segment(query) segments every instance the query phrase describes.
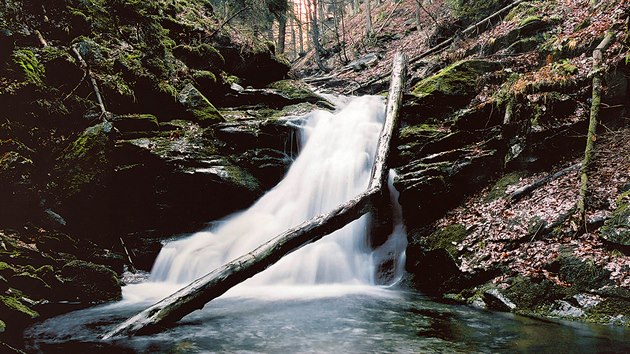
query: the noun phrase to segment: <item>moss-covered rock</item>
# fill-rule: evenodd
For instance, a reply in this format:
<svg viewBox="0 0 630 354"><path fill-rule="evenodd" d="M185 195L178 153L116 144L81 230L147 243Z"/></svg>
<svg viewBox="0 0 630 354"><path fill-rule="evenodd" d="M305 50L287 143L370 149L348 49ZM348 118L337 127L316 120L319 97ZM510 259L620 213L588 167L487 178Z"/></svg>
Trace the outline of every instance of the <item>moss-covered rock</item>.
<svg viewBox="0 0 630 354"><path fill-rule="evenodd" d="M614 244L627 247L630 246L630 190L621 194L617 199L617 207L609 219L605 223L600 232L602 238Z"/></svg>
<svg viewBox="0 0 630 354"><path fill-rule="evenodd" d="M467 234L466 226L459 224L452 224L447 226L440 228L427 237L427 243L430 249L436 249L441 248L446 249L454 258L457 254L457 245L464 239Z"/></svg>
<svg viewBox="0 0 630 354"><path fill-rule="evenodd" d="M516 184L525 174L522 172L512 172L505 175L498 180L491 188L486 197L485 201L490 202L505 197L505 193L507 188L512 185Z"/></svg>
<svg viewBox="0 0 630 354"><path fill-rule="evenodd" d="M151 114L129 114L116 116L112 119L115 128L122 132L150 131L155 131L159 129L157 117Z"/></svg>
<svg viewBox="0 0 630 354"><path fill-rule="evenodd" d="M0 295L0 308L2 308L2 311L0 311L7 318L3 318L6 320L12 316L17 316L21 319L27 318L30 319L36 318L39 314L28 306L23 303L17 296Z"/></svg>
<svg viewBox="0 0 630 354"><path fill-rule="evenodd" d="M85 303L99 303L118 300L122 297L120 285L118 278L115 272L104 266L79 260L68 262L61 270L61 276L66 283L66 288L63 297Z"/></svg>
<svg viewBox="0 0 630 354"><path fill-rule="evenodd" d="M466 24L474 23L488 16L502 7L506 5L509 1L503 0L448 0L448 4L455 15Z"/></svg>
<svg viewBox="0 0 630 354"><path fill-rule="evenodd" d="M200 91L191 84L188 84L180 91L177 98L179 102L186 110L194 121L202 125L206 126L220 122L225 120L221 114Z"/></svg>
<svg viewBox="0 0 630 354"><path fill-rule="evenodd" d="M59 212L63 217L71 231L90 238L105 241L110 222L109 217L111 208L110 199L110 181L113 164L111 158L113 146L112 122L103 122L90 127L84 131L71 143L67 147L57 162L54 171L55 183L50 186L50 191L57 199Z"/></svg>
<svg viewBox="0 0 630 354"><path fill-rule="evenodd" d="M497 64L483 60L467 60L457 62L443 69L436 74L419 82L412 90L412 94L420 99L426 98L433 95L438 95L444 97L469 96L474 93L477 84L477 80L482 74L498 69Z"/></svg>
<svg viewBox="0 0 630 354"><path fill-rule="evenodd" d="M331 109L335 107L324 98L314 92L307 84L302 81L292 80L282 80L270 84L267 87L271 89L276 90L283 96L296 103L306 102L316 104L321 107Z"/></svg>
<svg viewBox="0 0 630 354"><path fill-rule="evenodd" d="M45 75L45 70L43 65L39 61L36 57L33 51L26 49L18 49L13 52L13 61L21 70L21 74L24 80L29 83L37 85L42 85Z"/></svg>
<svg viewBox="0 0 630 354"><path fill-rule="evenodd" d="M484 60L476 59L471 60L466 60L457 62L443 69L436 74L422 80L413 87L411 93L411 100L407 105L430 109L435 116L461 107L465 104L476 94L479 80L484 74L497 70L501 67L496 63ZM414 112L419 108L413 108Z"/></svg>

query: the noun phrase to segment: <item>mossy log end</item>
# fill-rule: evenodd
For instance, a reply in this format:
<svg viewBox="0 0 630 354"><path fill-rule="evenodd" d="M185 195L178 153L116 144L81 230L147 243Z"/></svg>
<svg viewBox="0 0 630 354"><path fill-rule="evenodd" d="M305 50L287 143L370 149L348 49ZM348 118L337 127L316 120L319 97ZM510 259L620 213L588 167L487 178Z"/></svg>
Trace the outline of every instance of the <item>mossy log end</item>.
<svg viewBox="0 0 630 354"><path fill-rule="evenodd" d="M591 73L592 77L592 99L588 131L584 157L580 171L580 185L578 201L578 206L579 216L581 220L585 220L586 202L586 196L588 188L588 170L591 159L596 138L596 132L601 101L602 81L603 81L602 68L603 53L610 44L613 37L613 32L608 32L602 41L593 52L593 64Z"/></svg>
<svg viewBox="0 0 630 354"><path fill-rule="evenodd" d="M234 286L262 271L274 264L286 255L337 230L371 210L377 199L381 197L381 190L386 183L387 171L386 165L391 138L396 128L404 83L406 68L406 56L397 52L392 71L392 78L386 111L386 119L378 141L377 153L368 190L326 214L320 215L294 228L290 229L248 253L216 269L138 314L130 318L114 329L104 335L101 339L109 339L114 337L153 333L158 331L166 325L176 322L191 312L203 308L206 303L218 297Z"/></svg>

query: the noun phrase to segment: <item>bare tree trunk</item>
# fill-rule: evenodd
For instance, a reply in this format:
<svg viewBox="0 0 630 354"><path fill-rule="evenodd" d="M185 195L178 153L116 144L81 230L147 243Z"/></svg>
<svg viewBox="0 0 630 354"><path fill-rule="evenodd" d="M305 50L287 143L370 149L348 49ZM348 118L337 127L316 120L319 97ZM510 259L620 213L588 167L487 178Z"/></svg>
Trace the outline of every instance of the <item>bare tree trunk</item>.
<svg viewBox="0 0 630 354"><path fill-rule="evenodd" d="M580 185L578 204L579 217L583 221L585 220L586 202L586 196L588 188L588 170L591 159L594 146L596 139L596 132L601 101L602 79L602 69L601 65L603 58L603 53L609 45L613 37L612 32L608 32L606 36L593 52L592 83L592 99L588 131L584 157L580 171L581 180Z"/></svg>
<svg viewBox="0 0 630 354"><path fill-rule="evenodd" d="M283 54L285 51L286 34L287 20L287 15L285 11L284 13L282 13L277 16L278 26L278 36L276 52L279 54Z"/></svg>
<svg viewBox="0 0 630 354"><path fill-rule="evenodd" d="M373 29L371 15L371 7L370 0L366 0L366 36L371 36L373 32Z"/></svg>
<svg viewBox="0 0 630 354"><path fill-rule="evenodd" d="M290 32L291 38L291 39L292 60L296 60L294 59L298 58L297 43L295 25L296 27L295 14L296 13L292 13L290 18L289 19L289 25L291 29L291 34Z"/></svg>
<svg viewBox="0 0 630 354"><path fill-rule="evenodd" d="M323 50L319 41L319 30L317 16L317 0L311 0L312 6L312 11L310 11L311 21L311 31L312 41L314 48L314 52L316 63L321 71L327 72L328 70L323 64L321 57Z"/></svg>
<svg viewBox="0 0 630 354"><path fill-rule="evenodd" d="M327 214L323 214L305 222L300 225L281 234L252 251L216 269L126 321L103 336L103 339L126 335L145 334L160 330L164 325L176 322L191 312L203 308L206 303L218 297L234 286L262 271L274 264L286 255L333 232L370 211L375 202L374 198L379 198L387 177L387 161L392 137L397 126L399 109L401 104L406 73L406 56L397 52L393 65L391 82L386 111L386 119L379 138L376 157L368 189L350 201L341 205Z"/></svg>

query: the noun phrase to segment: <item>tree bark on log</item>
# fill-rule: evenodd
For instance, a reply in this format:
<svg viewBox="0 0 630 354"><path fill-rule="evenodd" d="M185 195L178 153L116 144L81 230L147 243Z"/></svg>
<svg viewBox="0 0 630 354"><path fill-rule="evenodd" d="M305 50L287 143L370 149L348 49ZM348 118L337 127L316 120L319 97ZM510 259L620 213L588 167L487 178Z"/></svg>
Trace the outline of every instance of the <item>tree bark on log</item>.
<svg viewBox="0 0 630 354"><path fill-rule="evenodd" d="M609 45L613 36L612 32L608 32L602 41L593 52L593 65L591 74L593 82L592 85L592 99L588 131L584 157L580 171L580 185L578 201L579 220L585 220L586 204L586 196L588 188L588 171L596 138L596 131L598 123L599 110L601 104L602 76L602 67L603 53Z"/></svg>
<svg viewBox="0 0 630 354"><path fill-rule="evenodd" d="M97 104L101 112L101 116L103 117L103 120L106 120L106 109L96 80L92 74L88 65L81 55L78 49L76 44L71 47L73 51L77 57L86 74L89 78L94 92L97 100Z"/></svg>
<svg viewBox="0 0 630 354"><path fill-rule="evenodd" d="M513 203L521 199L533 191L546 184L569 173L578 169L582 165L579 163L561 170L553 174L550 174L530 184L517 189L511 193L509 197L509 201Z"/></svg>
<svg viewBox="0 0 630 354"><path fill-rule="evenodd" d="M294 228L288 230L250 252L218 268L136 315L130 318L114 329L104 335L101 339L108 339L118 336L153 333L159 330L168 324L176 322L191 312L204 307L206 303L224 294L227 290L271 266L286 255L339 229L370 211L375 203L375 198L380 198L382 189L386 179L386 164L389 153L389 147L398 119L398 113L402 98L406 68L406 56L397 52L392 71L392 80L386 108L386 119L379 138L376 156L368 189L358 196L328 213L320 215Z"/></svg>

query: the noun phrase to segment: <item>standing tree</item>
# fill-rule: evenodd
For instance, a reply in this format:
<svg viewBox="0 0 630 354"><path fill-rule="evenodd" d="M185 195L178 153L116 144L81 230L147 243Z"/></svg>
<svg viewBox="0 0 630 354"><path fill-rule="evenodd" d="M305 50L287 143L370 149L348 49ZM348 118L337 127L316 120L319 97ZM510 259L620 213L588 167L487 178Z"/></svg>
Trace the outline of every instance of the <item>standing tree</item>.
<svg viewBox="0 0 630 354"><path fill-rule="evenodd" d="M371 16L371 9L370 0L366 0L366 36L370 37L373 33L373 28Z"/></svg>
<svg viewBox="0 0 630 354"><path fill-rule="evenodd" d="M307 0L309 4L307 11L309 15L310 19L310 25L313 47L314 45L314 54L316 62L320 70L325 71L329 71L323 64L321 57L323 49L320 43L319 35L318 14L317 16L319 0Z"/></svg>

